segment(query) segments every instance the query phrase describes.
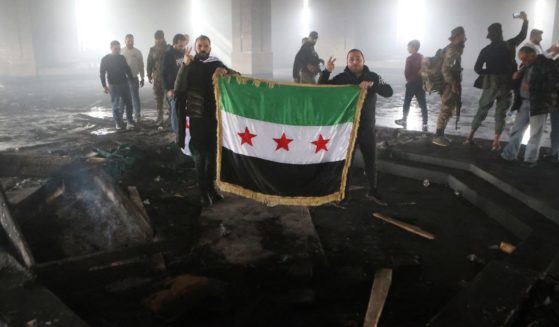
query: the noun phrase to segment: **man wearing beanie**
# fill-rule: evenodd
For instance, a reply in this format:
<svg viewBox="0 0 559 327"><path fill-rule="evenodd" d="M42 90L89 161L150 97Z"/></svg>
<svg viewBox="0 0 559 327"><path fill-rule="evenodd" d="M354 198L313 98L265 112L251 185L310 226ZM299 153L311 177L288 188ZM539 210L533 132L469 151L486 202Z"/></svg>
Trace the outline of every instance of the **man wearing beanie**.
<svg viewBox="0 0 559 327"><path fill-rule="evenodd" d="M517 36L506 41L503 40L503 36L501 24L497 23L491 24L488 28L488 33L487 38L492 42L481 50L474 67L475 72L480 75L474 86L483 90L479 103L477 112L472 122L471 131L464 144L469 145L475 145L474 138L475 133L487 116L490 109L496 102L495 115L495 134L491 150L497 152L500 148L500 138L505 126L506 114L512 102L512 74L517 71L517 65L515 59L516 47L520 45L527 36L528 26L528 20L525 12L521 12L520 17L523 21L522 27L520 32Z"/></svg>
<svg viewBox="0 0 559 327"><path fill-rule="evenodd" d="M443 90L441 92L441 109L437 121L437 127L435 136L432 141L433 144L440 146L448 146L451 142L443 135L448 122L452 116L452 111L457 109L460 105L461 99L461 83L462 77L461 56L465 47L466 37L464 28L460 26L453 29L449 38L450 44L444 48L443 53L442 73L444 80Z"/></svg>

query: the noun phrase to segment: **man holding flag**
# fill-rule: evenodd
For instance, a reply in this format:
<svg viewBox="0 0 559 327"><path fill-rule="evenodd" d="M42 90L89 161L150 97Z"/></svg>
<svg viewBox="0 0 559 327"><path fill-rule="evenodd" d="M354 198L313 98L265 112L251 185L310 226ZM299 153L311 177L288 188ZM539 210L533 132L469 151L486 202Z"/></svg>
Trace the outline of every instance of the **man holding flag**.
<svg viewBox="0 0 559 327"><path fill-rule="evenodd" d="M210 56L211 48L211 41L206 35L200 35L195 42L195 57L191 55L192 48L187 49L175 83L175 91L178 106L177 115L179 127L177 134L177 144L182 148L189 147L195 163L199 188L201 193L201 204L206 207L223 198L215 188L216 158L216 137L217 129L215 96L212 79L214 75L219 76L235 72L227 68L218 58ZM189 144L185 144L185 139L187 116L189 125L190 139Z"/></svg>
<svg viewBox="0 0 559 327"><path fill-rule="evenodd" d="M388 84L377 74L371 71L364 63L364 56L361 50L353 49L347 53L347 65L343 73L336 75L333 79L329 80L330 75L334 69L335 65L335 58L330 57L323 72L322 72L319 80L319 84L332 84L339 85L348 84L359 85L361 89L367 89L367 95L362 108L359 128L357 133L357 142L364 158L365 166L365 171L370 187L366 197L381 205L386 206L387 204L382 198L377 190L376 163L375 112L376 108L377 94L386 97L391 97L393 93L392 87ZM346 195L344 201L346 204L349 199L349 180L346 184Z"/></svg>

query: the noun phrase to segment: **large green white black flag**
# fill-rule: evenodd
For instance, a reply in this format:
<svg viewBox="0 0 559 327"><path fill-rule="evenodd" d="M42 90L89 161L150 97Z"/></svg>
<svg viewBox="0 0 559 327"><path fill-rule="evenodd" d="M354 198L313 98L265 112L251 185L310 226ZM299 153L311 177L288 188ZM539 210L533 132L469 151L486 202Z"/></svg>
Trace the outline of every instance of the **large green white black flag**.
<svg viewBox="0 0 559 327"><path fill-rule="evenodd" d="M329 86L285 84L235 76L224 76L214 81L217 101L218 134L217 185L222 190L267 203L295 205L318 205L343 199L346 181L356 139L360 113L366 93L355 86Z"/></svg>

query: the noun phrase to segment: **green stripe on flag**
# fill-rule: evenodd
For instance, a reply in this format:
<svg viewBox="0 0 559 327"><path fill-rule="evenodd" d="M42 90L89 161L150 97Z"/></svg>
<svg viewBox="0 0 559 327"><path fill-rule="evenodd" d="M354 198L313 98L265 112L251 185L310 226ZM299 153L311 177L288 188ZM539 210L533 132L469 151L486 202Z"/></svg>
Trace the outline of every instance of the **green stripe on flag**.
<svg viewBox="0 0 559 327"><path fill-rule="evenodd" d="M234 77L221 77L219 83L221 106L222 110L240 116L252 119L261 120L273 123L300 126L329 126L353 121L355 116L360 93L360 89L356 86L338 87L305 87L293 85L278 84L249 79L238 79Z"/></svg>

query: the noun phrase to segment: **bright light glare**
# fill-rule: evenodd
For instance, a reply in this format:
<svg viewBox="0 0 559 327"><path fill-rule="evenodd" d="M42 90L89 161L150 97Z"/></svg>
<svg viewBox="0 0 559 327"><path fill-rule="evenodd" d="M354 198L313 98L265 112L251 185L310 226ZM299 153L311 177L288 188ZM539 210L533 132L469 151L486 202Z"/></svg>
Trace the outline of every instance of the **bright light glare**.
<svg viewBox="0 0 559 327"><path fill-rule="evenodd" d="M307 36L310 32L310 15L309 0L303 0L303 7L301 15L301 22L302 34L303 36Z"/></svg>
<svg viewBox="0 0 559 327"><path fill-rule="evenodd" d="M227 65L231 65L231 60L232 44L231 40L220 32L205 19L202 18L206 16L207 9L204 6L201 0L191 0L190 15L191 31L189 47L194 47L194 42L197 37L203 34L208 36L212 41L212 55L217 57Z"/></svg>
<svg viewBox="0 0 559 327"><path fill-rule="evenodd" d="M422 41L425 35L426 5L424 0L398 0L398 16L397 35L399 42L407 44L410 40L415 39Z"/></svg>
<svg viewBox="0 0 559 327"><path fill-rule="evenodd" d="M203 12L201 5L200 0L191 0L191 6L190 19L192 26L192 33L193 33L192 37L195 38L199 35L202 34L203 28L203 26L200 26L205 22L202 18Z"/></svg>
<svg viewBox="0 0 559 327"><path fill-rule="evenodd" d="M534 21L534 26L532 27L539 29L544 29L544 22L546 14L546 5L545 0L536 0L535 4Z"/></svg>
<svg viewBox="0 0 559 327"><path fill-rule="evenodd" d="M107 24L107 0L76 0L76 17L78 33L78 38L79 50L83 52L98 51L108 50L111 39Z"/></svg>

